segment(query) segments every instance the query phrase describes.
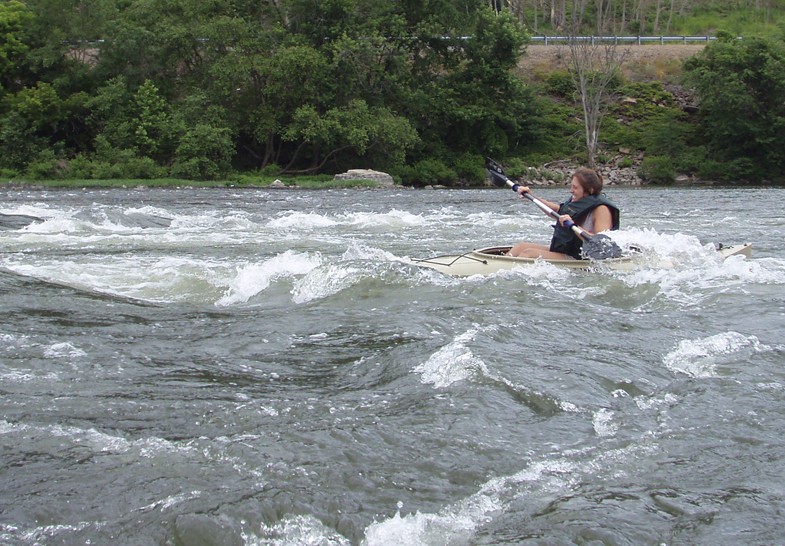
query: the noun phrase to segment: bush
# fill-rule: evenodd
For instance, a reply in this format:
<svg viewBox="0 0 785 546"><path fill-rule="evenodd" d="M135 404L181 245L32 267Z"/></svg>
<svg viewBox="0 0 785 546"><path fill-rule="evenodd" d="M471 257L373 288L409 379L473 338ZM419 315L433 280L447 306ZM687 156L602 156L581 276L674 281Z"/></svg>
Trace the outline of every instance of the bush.
<svg viewBox="0 0 785 546"><path fill-rule="evenodd" d="M259 168L258 174L262 176L276 176L280 174L283 170L281 166L273 163L267 165L260 169Z"/></svg>
<svg viewBox="0 0 785 546"><path fill-rule="evenodd" d="M671 158L664 156L651 156L644 159L638 171L638 175L644 180L657 184L672 184L675 180L676 172Z"/></svg>
<svg viewBox="0 0 785 546"><path fill-rule="evenodd" d="M765 177L766 173L761 172L761 168L750 158L738 158L731 161L727 166L724 180L729 182L742 181L748 181L759 180Z"/></svg>
<svg viewBox="0 0 785 546"><path fill-rule="evenodd" d="M572 98L576 91L575 85L571 75L566 71L554 71L548 75L545 83L546 89L549 94L557 97L568 98Z"/></svg>
<svg viewBox="0 0 785 546"><path fill-rule="evenodd" d="M74 179L90 179L94 178L93 174L94 168L92 159L83 154L79 154L68 162L67 171L67 177Z"/></svg>
<svg viewBox="0 0 785 546"><path fill-rule="evenodd" d="M139 179L154 179L164 177L167 173L167 169L158 165L155 160L149 157L130 157L120 166L125 173L124 178Z"/></svg>
<svg viewBox="0 0 785 546"><path fill-rule="evenodd" d="M196 180L215 180L226 176L231 168L231 159L234 154L233 144L228 129L204 124L198 124L186 132L181 139L176 152L176 159L171 170L172 176Z"/></svg>
<svg viewBox="0 0 785 546"><path fill-rule="evenodd" d="M412 167L405 167L401 169L399 174L404 182L415 185L427 185L440 184L451 185L459 179L456 171L452 169L440 160L434 159L426 159L418 162Z"/></svg>
<svg viewBox="0 0 785 546"><path fill-rule="evenodd" d="M710 161L708 157L708 153L705 146L699 146L687 147L686 144L681 153L676 159L676 167L678 171L693 174L698 174L705 168L708 161Z"/></svg>
<svg viewBox="0 0 785 546"><path fill-rule="evenodd" d="M37 154L36 158L27 165L26 176L34 180L58 179L62 178L67 169L64 161L56 157L54 150L48 149L42 151Z"/></svg>
<svg viewBox="0 0 785 546"><path fill-rule="evenodd" d="M481 155L477 154L466 153L459 157L455 162L455 167L458 177L469 182L479 182L485 179L486 175L486 172L484 164L484 159Z"/></svg>
<svg viewBox="0 0 785 546"><path fill-rule="evenodd" d="M505 173L511 180L521 179L520 178L529 172L525 161L520 158L513 157L507 159L503 162L501 162Z"/></svg>
<svg viewBox="0 0 785 546"><path fill-rule="evenodd" d="M100 136L96 139L97 149L93 155L81 154L68 161L66 170L64 174L73 179L153 179L165 177L168 169L157 164L154 159L145 156L139 157L134 150L126 149L120 149L112 147L105 138Z"/></svg>

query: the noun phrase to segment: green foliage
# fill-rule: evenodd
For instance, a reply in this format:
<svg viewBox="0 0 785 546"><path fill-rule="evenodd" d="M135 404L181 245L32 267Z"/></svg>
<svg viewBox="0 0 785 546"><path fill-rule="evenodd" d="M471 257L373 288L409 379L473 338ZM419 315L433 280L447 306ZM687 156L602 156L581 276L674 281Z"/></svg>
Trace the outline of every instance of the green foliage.
<svg viewBox="0 0 785 546"><path fill-rule="evenodd" d="M452 185L458 180L458 176L457 172L441 161L436 159L425 159L418 162L411 167L405 167L400 169L399 173L404 184L421 186L428 185Z"/></svg>
<svg viewBox="0 0 785 546"><path fill-rule="evenodd" d="M583 148L582 138L583 124L576 105L569 105L562 102L550 102L540 101L541 111L538 130L531 142L516 150L517 154L526 158L530 163L545 162L560 157L571 157Z"/></svg>
<svg viewBox="0 0 785 546"><path fill-rule="evenodd" d="M674 163L671 158L664 156L648 156L643 161L637 173L643 180L657 184L670 184L674 182L676 174Z"/></svg>
<svg viewBox="0 0 785 546"><path fill-rule="evenodd" d="M485 179L487 175L484 164L485 162L482 155L470 153L465 153L458 157L454 163L454 168L458 177L463 180L473 183L479 182Z"/></svg>
<svg viewBox="0 0 785 546"><path fill-rule="evenodd" d="M667 156L678 158L684 154L692 133L692 127L682 120L680 113L674 110L669 110L649 122L643 132L643 141L647 153L654 155Z"/></svg>
<svg viewBox="0 0 785 546"><path fill-rule="evenodd" d="M21 2L17 0L11 0L0 3L0 97L5 90L12 89L26 61L26 56L29 50L26 32L35 15Z"/></svg>
<svg viewBox="0 0 785 546"><path fill-rule="evenodd" d="M506 9L497 14L484 2L441 0L285 0L279 3L244 0L66 0L4 0L0 8L0 168L39 177L159 177L171 173L191 179L222 178L234 168L276 173L327 173L359 166L404 173L410 183L478 182L484 178L482 156L513 157L535 166L556 158L580 159L584 129L571 78L565 71L548 74L540 91L513 74L528 38L525 26ZM764 10L738 8L735 4L697 0L684 6L685 19L674 15L674 30L702 17L704 28L683 34L706 34L719 27L718 39L687 65L688 81L701 100L699 117L682 116L661 84L611 83L615 94L634 98L636 102L617 103L603 122L600 154L610 160L615 146L644 150L649 156L668 157L680 171L695 173L721 165L723 178L762 180L785 172L780 136L785 128L783 39L734 38L755 28L767 34L784 12L780 2ZM643 6L640 32L651 31L654 5ZM585 23L595 28L597 3L585 5ZM606 6L614 20L629 17L615 4ZM548 14L538 12L546 27Z"/></svg>
<svg viewBox="0 0 785 546"><path fill-rule="evenodd" d="M11 112L1 118L0 127L0 166L17 170L23 170L30 158L36 155L47 146L46 140L38 136L34 130L19 112Z"/></svg>
<svg viewBox="0 0 785 546"><path fill-rule="evenodd" d="M122 75L109 80L97 90L88 102L87 106L91 113L88 117L88 126L96 133L102 136L110 145L120 148L129 148L133 146L133 132L131 124L132 116L131 108L132 100L132 94L128 88L126 80Z"/></svg>
<svg viewBox="0 0 785 546"><path fill-rule="evenodd" d="M122 149L113 147L105 137L100 136L96 138L96 151L90 154L86 153L80 154L68 161L66 169L62 173L60 178L80 179L99 179L103 180L112 179L156 179L167 175L166 169L158 165L152 158L137 155L137 151L133 149Z"/></svg>
<svg viewBox="0 0 785 546"><path fill-rule="evenodd" d="M156 86L150 80L146 80L135 93L133 101L131 128L135 147L141 155L155 156L164 151L171 142L173 129L167 103L160 95Z"/></svg>
<svg viewBox="0 0 785 546"><path fill-rule="evenodd" d="M62 178L65 171L64 167L64 163L57 158L53 150L49 149L45 149L40 151L32 161L27 165L26 174L27 177L34 180L47 179L55 179Z"/></svg>
<svg viewBox="0 0 785 546"><path fill-rule="evenodd" d="M321 115L311 105L298 108L291 123L286 129L282 138L291 141L300 141L310 145L312 154L315 149L318 155L310 158L316 169L322 166L315 163L318 158L322 158L322 164L329 159L339 159L348 153L358 157L363 157L373 154L386 157L387 162L393 166L402 163L406 153L416 142L417 136L407 120L395 115L387 108L369 107L365 101L353 100L346 107L334 108Z"/></svg>
<svg viewBox="0 0 785 546"><path fill-rule="evenodd" d="M575 82L569 72L561 70L555 70L547 75L545 83L547 92L553 96L569 99L573 100L576 92Z"/></svg>
<svg viewBox="0 0 785 546"><path fill-rule="evenodd" d="M695 87L700 97L700 119L702 134L710 153L717 159L729 163L730 170L748 177L780 176L785 170L785 148L781 145L785 122L785 41L752 38L748 40L719 41L708 46L685 63L685 82Z"/></svg>
<svg viewBox="0 0 785 546"><path fill-rule="evenodd" d="M199 124L185 132L176 151L176 159L171 169L171 174L177 177L198 180L220 179L228 174L231 168L231 159L234 154L232 142L228 129L203 124Z"/></svg>
<svg viewBox="0 0 785 546"><path fill-rule="evenodd" d="M518 157L510 157L504 161L504 169L507 176L514 180L528 178L531 170L530 168L524 160Z"/></svg>

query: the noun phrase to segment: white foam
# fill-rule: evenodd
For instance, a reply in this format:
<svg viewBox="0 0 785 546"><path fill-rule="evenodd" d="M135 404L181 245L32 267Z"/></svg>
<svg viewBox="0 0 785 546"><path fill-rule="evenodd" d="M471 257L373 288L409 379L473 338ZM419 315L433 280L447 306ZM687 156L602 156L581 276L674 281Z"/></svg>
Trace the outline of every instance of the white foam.
<svg viewBox="0 0 785 546"><path fill-rule="evenodd" d="M537 500L571 487L586 475L598 473L612 469L618 475L622 470L615 468L619 462L626 462L651 448L640 446L632 446L623 448L598 451L594 458L586 459L590 452L563 452L559 458L534 462L514 475L494 478L483 484L476 493L434 513L417 513L401 517L400 510L389 519L368 525L362 546L442 546L471 543L471 537L478 529L509 509L516 499L531 496L532 512L543 506Z"/></svg>
<svg viewBox="0 0 785 546"><path fill-rule="evenodd" d="M327 546L350 546L351 541L326 526L313 516L307 515L296 515L283 518L280 522L270 526L262 524L258 535L252 533L244 532L242 536L247 546L306 546L310 545Z"/></svg>
<svg viewBox="0 0 785 546"><path fill-rule="evenodd" d="M478 332L477 328L460 335L453 341L436 352L425 362L415 367L414 371L421 374L423 383L430 384L437 388L444 388L456 382L471 378L478 370L487 373L487 368L484 362L473 354L468 346L469 342L473 341Z"/></svg>
<svg viewBox="0 0 785 546"><path fill-rule="evenodd" d="M334 219L321 214L310 212L289 211L280 214L277 218L270 220L267 224L267 228L291 230L293 229L302 230L312 230L316 228L324 228L336 226L338 222Z"/></svg>
<svg viewBox="0 0 785 546"><path fill-rule="evenodd" d="M681 341L676 348L663 357L663 363L667 368L675 373L681 373L693 377L700 378L715 377L717 373L717 364L721 357L734 354L746 350L757 352L770 349L761 343L756 336L746 336L737 332L731 331L699 339Z"/></svg>
<svg viewBox="0 0 785 546"><path fill-rule="evenodd" d="M354 213L349 213L344 217L350 225L357 227L370 228L397 228L428 225L436 220L436 218L428 218L421 214L416 214L406 211L393 209L385 213L368 213L364 212Z"/></svg>
<svg viewBox="0 0 785 546"><path fill-rule="evenodd" d="M362 272L359 268L341 266L336 264L330 264L325 266L314 268L301 278L296 280L291 292L294 303L300 304L327 297L337 293L353 285L363 277Z"/></svg>
<svg viewBox="0 0 785 546"><path fill-rule="evenodd" d="M614 437L618 431L619 425L614 420L615 415L614 412L605 408L602 408L594 413L592 421L595 432L599 437Z"/></svg>
<svg viewBox="0 0 785 546"><path fill-rule="evenodd" d="M268 288L272 282L278 279L292 277L298 275L305 275L320 265L322 260L320 254L307 254L287 251L259 264L251 264L238 268L236 275L230 282L225 294L215 304L219 306L226 306L246 302L253 297Z"/></svg>
<svg viewBox="0 0 785 546"><path fill-rule="evenodd" d="M52 344L45 349L44 354L45 357L54 359L65 358L73 358L82 357L88 355L85 351L75 346L69 342L61 342Z"/></svg>

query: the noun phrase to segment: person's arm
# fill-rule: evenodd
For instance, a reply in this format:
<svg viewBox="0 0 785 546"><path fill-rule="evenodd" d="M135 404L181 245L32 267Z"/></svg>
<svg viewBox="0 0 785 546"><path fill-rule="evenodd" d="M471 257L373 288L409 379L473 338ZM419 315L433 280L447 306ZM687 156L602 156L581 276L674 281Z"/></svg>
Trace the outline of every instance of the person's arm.
<svg viewBox="0 0 785 546"><path fill-rule="evenodd" d="M612 215L609 207L605 205L599 205L594 211L594 229L596 234L611 229L613 225Z"/></svg>
<svg viewBox="0 0 785 546"><path fill-rule="evenodd" d="M559 204L554 203L550 201L538 197L537 199L545 204L554 211L557 213L560 207ZM523 199L525 193L529 193L529 195L533 196L533 194L528 186L519 186L517 191Z"/></svg>

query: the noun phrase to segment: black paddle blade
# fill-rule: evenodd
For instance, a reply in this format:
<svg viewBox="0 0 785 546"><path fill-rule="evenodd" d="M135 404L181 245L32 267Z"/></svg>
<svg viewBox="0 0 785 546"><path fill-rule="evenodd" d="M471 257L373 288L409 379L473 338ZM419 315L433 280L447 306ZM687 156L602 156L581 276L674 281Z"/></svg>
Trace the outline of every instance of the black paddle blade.
<svg viewBox="0 0 785 546"><path fill-rule="evenodd" d="M512 185L503 170L500 164L490 158L486 158L485 166L489 173L492 181L494 184L500 187L506 187Z"/></svg>
<svg viewBox="0 0 785 546"><path fill-rule="evenodd" d="M592 236L590 240L585 240L582 246L582 255L586 258L594 260L600 260L618 258L622 256L622 250L611 238L606 235L600 234Z"/></svg>

